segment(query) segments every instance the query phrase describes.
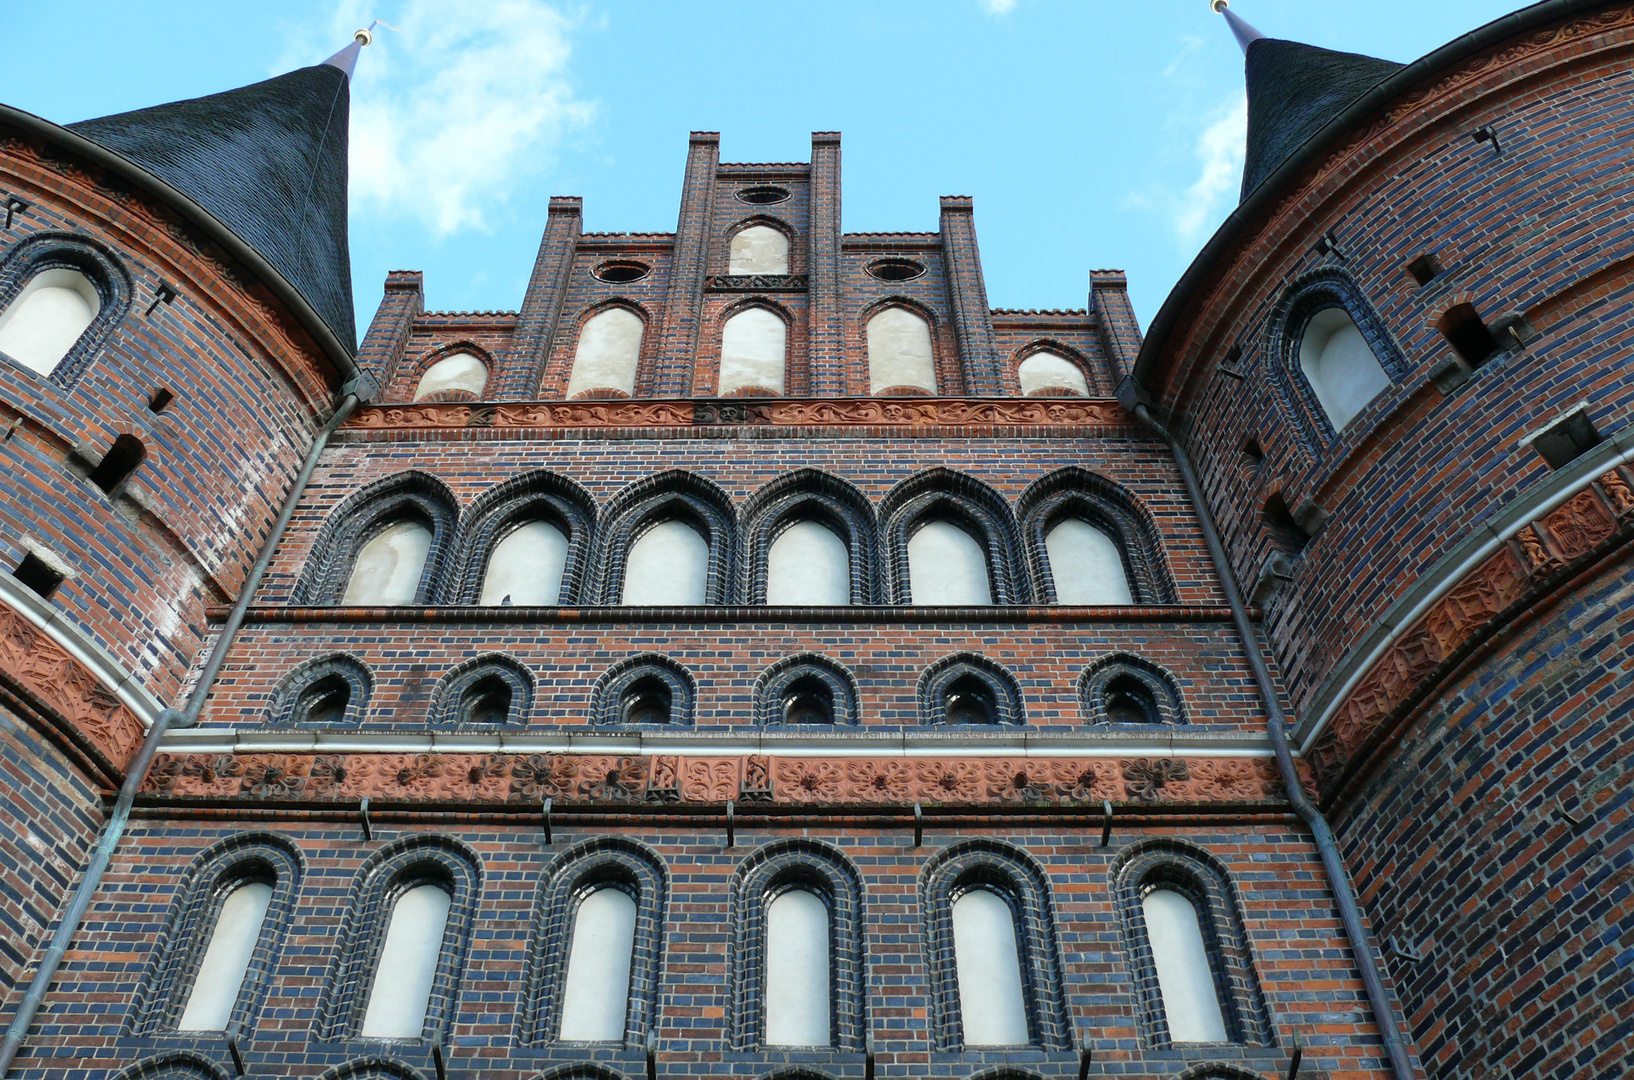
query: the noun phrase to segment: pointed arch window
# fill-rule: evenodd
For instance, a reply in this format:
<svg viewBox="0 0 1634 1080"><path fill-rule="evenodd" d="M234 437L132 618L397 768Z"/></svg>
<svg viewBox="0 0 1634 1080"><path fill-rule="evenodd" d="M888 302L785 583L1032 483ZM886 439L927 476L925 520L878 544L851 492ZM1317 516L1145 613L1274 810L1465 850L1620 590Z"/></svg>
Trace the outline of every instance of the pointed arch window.
<svg viewBox="0 0 1634 1080"><path fill-rule="evenodd" d="M776 606L845 606L851 604L850 553L845 541L822 523L809 519L794 522L779 532L767 551L766 604Z"/></svg>
<svg viewBox="0 0 1634 1080"><path fill-rule="evenodd" d="M787 236L778 229L765 225L753 225L736 233L729 243L729 275L785 275L789 274L789 242Z"/></svg>
<svg viewBox="0 0 1634 1080"><path fill-rule="evenodd" d="M933 395L937 393L933 341L930 324L919 314L902 306L889 306L872 316L866 324L866 334L871 394L894 392L915 392Z"/></svg>
<svg viewBox="0 0 1634 1080"><path fill-rule="evenodd" d="M966 1046L994 1046L1025 1045L1030 1042L1014 914L1008 902L992 889L974 888L954 900L951 916L962 1027Z"/></svg>
<svg viewBox="0 0 1634 1080"><path fill-rule="evenodd" d="M590 396L628 397L634 393L638 365L644 329L643 319L628 308L614 306L602 311L586 321L581 329L567 389L567 397Z"/></svg>
<svg viewBox="0 0 1634 1080"><path fill-rule="evenodd" d="M722 395L756 391L780 395L784 394L787 341L787 323L768 308L755 306L739 311L728 319L722 330L718 392Z"/></svg>
<svg viewBox="0 0 1634 1080"><path fill-rule="evenodd" d="M550 521L534 520L518 526L495 545L488 561L478 602L482 606L555 606L560 602L564 572L569 554L569 537Z"/></svg>
<svg viewBox="0 0 1634 1080"><path fill-rule="evenodd" d="M629 548L620 603L629 606L684 606L701 605L707 602L710 555L709 542L689 523L676 519L667 519L646 528Z"/></svg>
<svg viewBox="0 0 1634 1080"><path fill-rule="evenodd" d="M994 603L984 546L968 531L947 518L934 518L920 525L909 538L907 545L910 602L920 605L985 606Z"/></svg>
<svg viewBox="0 0 1634 1080"><path fill-rule="evenodd" d="M1028 355L1018 367L1018 379L1023 394L1027 396L1061 394L1089 397L1090 393L1088 381L1082 369L1070 359L1057 353L1044 350Z"/></svg>
<svg viewBox="0 0 1634 1080"><path fill-rule="evenodd" d="M457 351L443 357L426 370L421 377L412 400L420 401L435 395L473 399L480 399L488 380L488 368L481 358L467 351Z"/></svg>
<svg viewBox="0 0 1634 1080"><path fill-rule="evenodd" d="M341 601L342 606L400 606L415 603L432 541L432 531L423 522L401 519L381 529L364 544L355 558Z"/></svg>
<svg viewBox="0 0 1634 1080"><path fill-rule="evenodd" d="M1389 385L1391 380L1354 320L1344 308L1335 306L1321 309L1310 317L1303 330L1299 347L1300 367L1335 431L1342 431L1361 410Z"/></svg>
<svg viewBox="0 0 1634 1080"><path fill-rule="evenodd" d="M1045 534L1044 541L1057 603L1092 606L1133 604L1134 600L1126 572L1122 547L1103 530L1080 517L1065 517L1054 523Z"/></svg>
<svg viewBox="0 0 1634 1080"><path fill-rule="evenodd" d="M102 308L101 296L93 282L77 269L56 267L35 274L0 315L0 351L24 366L42 375L50 375L94 321Z"/></svg>
<svg viewBox="0 0 1634 1080"><path fill-rule="evenodd" d="M626 1029L632 959L638 911L636 901L623 890L609 883L591 892L578 903L574 918L558 1037L565 1041L622 1041Z"/></svg>

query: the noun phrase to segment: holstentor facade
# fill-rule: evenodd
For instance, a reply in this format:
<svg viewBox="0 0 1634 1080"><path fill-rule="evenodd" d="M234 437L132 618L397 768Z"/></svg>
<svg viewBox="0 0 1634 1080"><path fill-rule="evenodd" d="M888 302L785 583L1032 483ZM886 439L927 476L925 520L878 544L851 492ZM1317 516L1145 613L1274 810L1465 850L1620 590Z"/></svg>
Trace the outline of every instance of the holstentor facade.
<svg viewBox="0 0 1634 1080"><path fill-rule="evenodd" d="M230 93L67 127L0 109L0 404L7 494L0 506L0 866L0 1063L14 1077L1063 1077L1192 1078L1621 1077L1634 1050L1634 854L1629 831L1634 635L1631 308L1634 3L1547 0L1486 26L1405 67L1267 38L1228 15L1246 54L1251 123L1243 200L1141 335L1118 272L1095 271L1083 311L990 310L969 199L944 198L938 233L842 233L839 135L814 133L809 163L726 164L713 133L692 133L674 234L583 234L579 199L556 199L518 312L426 312L420 274L397 271L357 347L345 239L346 89L361 40L326 63Z"/></svg>

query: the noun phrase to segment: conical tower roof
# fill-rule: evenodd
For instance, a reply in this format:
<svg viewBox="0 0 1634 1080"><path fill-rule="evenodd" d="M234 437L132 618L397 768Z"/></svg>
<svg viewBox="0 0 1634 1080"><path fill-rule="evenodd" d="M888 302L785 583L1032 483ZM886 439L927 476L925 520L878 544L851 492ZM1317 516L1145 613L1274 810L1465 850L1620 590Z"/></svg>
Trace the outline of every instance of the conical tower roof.
<svg viewBox="0 0 1634 1080"><path fill-rule="evenodd" d="M67 128L140 166L198 203L258 253L298 291L349 352L355 352L356 336L351 289L347 225L349 78L348 49L334 59L231 91L71 124Z"/></svg>
<svg viewBox="0 0 1634 1080"><path fill-rule="evenodd" d="M1380 59L1261 36L1246 37L1235 20L1232 27L1244 48L1248 105L1247 142L1240 199L1245 199L1291 155L1297 148L1371 88L1403 66Z"/></svg>

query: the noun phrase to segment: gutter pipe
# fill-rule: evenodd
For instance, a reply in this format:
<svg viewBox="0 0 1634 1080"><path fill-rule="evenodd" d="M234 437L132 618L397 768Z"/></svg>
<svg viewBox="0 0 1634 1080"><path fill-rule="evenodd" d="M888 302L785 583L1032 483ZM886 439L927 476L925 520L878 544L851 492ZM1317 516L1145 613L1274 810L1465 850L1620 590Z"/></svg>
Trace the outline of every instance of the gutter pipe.
<svg viewBox="0 0 1634 1080"><path fill-rule="evenodd" d="M1413 1080L1417 1078L1395 1011L1386 991L1373 947L1333 833L1320 811L1306 796L1291 753L1287 733L1288 724L1272 677L1212 516L1204 500L1200 484L1187 453L1170 431L1154 417L1145 403L1136 401L1132 410L1136 418L1170 447L1200 526L1222 590L1266 709L1268 730L1278 768L1293 810L1310 828L1333 893L1396 1080Z"/></svg>
<svg viewBox="0 0 1634 1080"><path fill-rule="evenodd" d="M0 1047L0 1079L6 1076L109 864L127 824L135 797L144 782L166 731L195 723L278 545L315 470L318 460L331 435L351 414L359 402L358 393L349 390L314 441L259 555L247 574L237 601L224 623L184 709L162 709L126 768L126 775L103 835L57 928Z"/></svg>

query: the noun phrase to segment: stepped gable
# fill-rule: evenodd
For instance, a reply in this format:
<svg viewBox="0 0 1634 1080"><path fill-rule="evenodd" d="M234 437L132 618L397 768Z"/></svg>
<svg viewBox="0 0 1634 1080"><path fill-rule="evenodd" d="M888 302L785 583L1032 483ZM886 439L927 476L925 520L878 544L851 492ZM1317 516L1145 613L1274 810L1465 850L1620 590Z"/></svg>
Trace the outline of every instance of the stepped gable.
<svg viewBox="0 0 1634 1080"><path fill-rule="evenodd" d="M298 290L351 354L356 347L347 229L349 78L343 67L329 63L302 68L268 80L221 93L75 123L67 128L117 153L191 197L258 252Z"/></svg>

